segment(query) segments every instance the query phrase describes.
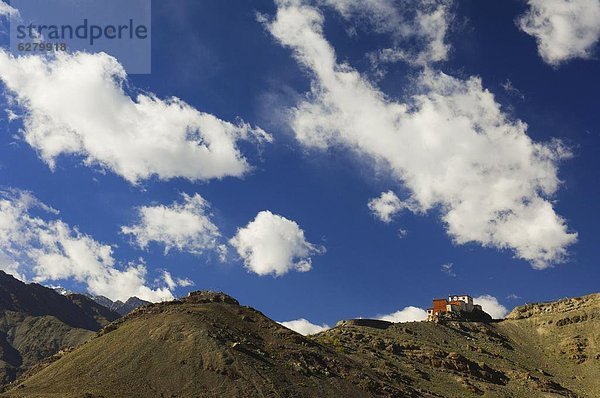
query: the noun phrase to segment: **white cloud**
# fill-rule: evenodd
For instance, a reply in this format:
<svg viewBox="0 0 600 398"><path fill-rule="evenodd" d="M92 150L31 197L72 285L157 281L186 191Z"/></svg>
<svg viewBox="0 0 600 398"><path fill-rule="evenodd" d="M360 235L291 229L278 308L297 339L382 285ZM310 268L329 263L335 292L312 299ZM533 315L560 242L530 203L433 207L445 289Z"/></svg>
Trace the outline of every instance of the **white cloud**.
<svg viewBox="0 0 600 398"><path fill-rule="evenodd" d="M19 15L19 11L12 7L8 4L3 1L0 1L0 16L8 16L10 17Z"/></svg>
<svg viewBox="0 0 600 398"><path fill-rule="evenodd" d="M259 128L254 128L243 122L233 124L196 109L177 98L161 99L151 93L139 93L133 98L124 90L127 85L127 74L116 59L104 53L91 54L83 53L60 53L53 57L36 55L14 57L0 49L0 78L24 110L24 136L27 143L37 150L42 159L53 169L59 155L81 155L88 166L94 165L113 171L133 184L155 175L162 180L181 177L191 180L206 180L231 176L240 177L250 170L250 166L237 147L237 141L255 138L260 141L270 141L272 137Z"/></svg>
<svg viewBox="0 0 600 398"><path fill-rule="evenodd" d="M21 268L20 264L12 258L10 257L0 250L0 270L1 270L11 275L17 279L23 282L28 282L27 278L25 274L21 272L20 268Z"/></svg>
<svg viewBox="0 0 600 398"><path fill-rule="evenodd" d="M198 194L192 195L182 194L182 203L175 202L168 206L161 205L141 207L137 209L138 219L135 225L121 228L122 233L132 235L140 248L145 249L151 241L165 246L165 253L174 248L180 251L184 251L194 254L199 254L208 250L219 250L221 235L217 226L212 222L209 210L210 204Z"/></svg>
<svg viewBox="0 0 600 398"><path fill-rule="evenodd" d="M567 247L576 241L577 234L569 232L565 220L555 213L550 198L558 190L557 162L570 154L557 140L546 144L534 142L526 135L526 123L508 119L491 93L483 88L480 78L474 77L464 81L425 68L410 91L417 92L406 104L392 100L348 65L337 63L335 52L322 34L323 16L317 9L290 1L279 0L276 18L266 26L281 44L291 48L296 59L312 73L312 90L308 98L297 105L290 122L298 140L306 146L316 148L345 147L371 159L375 165L388 171L411 193L410 200L416 204L421 212L439 210L448 233L458 245L475 242L484 246L512 250L518 257L528 261L536 268L541 269L564 260L567 254Z"/></svg>
<svg viewBox="0 0 600 398"><path fill-rule="evenodd" d="M269 211L261 211L246 227L238 229L237 234L230 240L230 244L236 249L239 255L243 260L247 269L261 276L271 274L281 276L293 270L301 272L309 271L312 267L311 255L324 253L325 249L310 243L306 240L304 232L295 222L274 214Z"/></svg>
<svg viewBox="0 0 600 398"><path fill-rule="evenodd" d="M186 278L185 279L181 278L174 278L169 271L163 269L161 279L167 287L171 290L173 290L178 287L186 287L193 286L194 282Z"/></svg>
<svg viewBox="0 0 600 398"><path fill-rule="evenodd" d="M195 286L195 283L191 280L188 278L177 278L176 281L177 285L181 287L188 287Z"/></svg>
<svg viewBox="0 0 600 398"><path fill-rule="evenodd" d="M39 202L29 193L14 190L0 192L0 258L4 270L8 272L16 272L21 279L30 279L36 282L56 281L70 279L86 284L89 293L106 296L114 300L125 300L133 295L151 301L160 301L174 298L168 287L153 289L147 286L145 280L147 272L145 265L141 260L137 263L130 263L118 268L110 246L101 243L71 227L59 219L47 220L31 214L31 210L40 211L47 214L56 216L57 212Z"/></svg>
<svg viewBox="0 0 600 398"><path fill-rule="evenodd" d="M305 319L300 319L291 321L283 322L278 322L282 325L294 331L303 335L310 335L314 334L330 329L328 325L322 324L324 325L319 325L313 324Z"/></svg>
<svg viewBox="0 0 600 398"><path fill-rule="evenodd" d="M592 56L594 49L600 38L600 0L528 0L529 10L519 18L518 23L521 29L528 34L536 38L538 47L538 52L544 61L555 66L574 58L588 58Z"/></svg>
<svg viewBox="0 0 600 398"><path fill-rule="evenodd" d="M391 35L392 47L381 50L373 55L373 62L395 62L400 60L417 65L424 65L445 60L449 57L450 46L445 42L449 26L453 18L451 11L452 0L399 1L389 0L321 0L317 2L331 7L341 14L345 19L367 24L374 32ZM302 1L279 1L279 5L292 4L300 5Z"/></svg>
<svg viewBox="0 0 600 398"><path fill-rule="evenodd" d="M474 303L481 305L483 310L490 315L495 319L501 319L505 317L508 313L507 308L500 304L497 298L490 295L482 295L473 299Z"/></svg>
<svg viewBox="0 0 600 398"><path fill-rule="evenodd" d="M412 306L408 306L403 309L387 315L380 315L377 319L383 320L396 323L403 322L409 322L422 321L427 319L427 312L420 308Z"/></svg>
<svg viewBox="0 0 600 398"><path fill-rule="evenodd" d="M417 212L419 207L410 202L402 202L392 190L381 194L380 196L369 201L368 206L373 214L384 223L390 223L395 215L405 209Z"/></svg>

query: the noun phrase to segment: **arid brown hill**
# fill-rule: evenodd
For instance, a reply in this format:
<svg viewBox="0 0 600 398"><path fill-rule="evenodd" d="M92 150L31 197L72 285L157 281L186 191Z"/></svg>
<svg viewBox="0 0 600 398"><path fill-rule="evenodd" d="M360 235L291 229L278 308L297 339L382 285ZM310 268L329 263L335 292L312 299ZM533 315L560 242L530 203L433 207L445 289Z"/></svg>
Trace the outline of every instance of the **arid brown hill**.
<svg viewBox="0 0 600 398"><path fill-rule="evenodd" d="M114 397L331 397L368 397L375 394L414 397L427 396L399 383L392 385L379 382L373 372L331 347L321 345L278 324L254 309L240 306L233 298L221 293L197 292L182 300L142 307L107 327L95 338L25 380L9 392L7 396Z"/></svg>
<svg viewBox="0 0 600 398"><path fill-rule="evenodd" d="M600 293L584 297L518 307L503 321L488 323L464 322L391 324L386 328L360 327L351 322L343 322L337 327L313 337L322 344L332 346L376 372L378 379L389 383L398 379L415 388L426 390L440 397L583 397L600 398Z"/></svg>
<svg viewBox="0 0 600 398"><path fill-rule="evenodd" d="M0 270L0 383L4 384L14 380L20 374L41 360L56 354L62 347L76 346L93 336L99 329L118 318L119 314L109 310L82 295L73 295L63 296L50 289L37 284L25 284Z"/></svg>
<svg viewBox="0 0 600 398"><path fill-rule="evenodd" d="M596 397L600 387L599 324L600 294L553 303L526 306L514 310L507 320L491 323L464 322L391 324L384 322L341 322L337 327L307 339L279 325L255 310L241 306L232 298L221 293L198 292L183 300L143 307L108 326L92 340L14 384L5 396L12 397L397 397Z"/></svg>

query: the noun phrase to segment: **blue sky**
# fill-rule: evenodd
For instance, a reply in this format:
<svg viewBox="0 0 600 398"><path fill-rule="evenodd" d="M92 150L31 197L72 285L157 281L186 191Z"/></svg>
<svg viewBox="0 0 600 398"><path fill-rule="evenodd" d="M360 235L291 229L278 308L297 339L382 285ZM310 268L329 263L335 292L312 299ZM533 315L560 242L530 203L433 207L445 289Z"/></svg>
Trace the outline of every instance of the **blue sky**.
<svg viewBox="0 0 600 398"><path fill-rule="evenodd" d="M49 129L34 141L35 129L27 123L46 112L61 123L72 124L76 134L89 138L100 131L78 131L86 125L68 113L73 112L109 113L104 102L94 103L92 110L78 106L87 87L77 93L62 89L55 80L32 90L37 74L3 53L0 76L4 83L2 107L20 116L9 122L9 112L0 120L0 182L6 203L23 203L25 194L38 199L19 215L30 220L15 233L31 232L42 219L47 233L58 233L52 221L61 220L68 228L66 240L79 243L85 237L98 244L112 246L111 260L84 274L77 267L83 266L67 251L64 241L49 245L39 242L39 237L2 243L5 269L21 273L21 278L78 290L126 295L130 291L116 286L97 288L95 272L125 272L133 263L144 266L143 291L170 292L174 297L199 289L222 290L279 321L305 318L316 324L335 324L338 319L389 314L409 306L427 308L432 298L455 292L476 296L489 295L508 308L529 302L597 292L600 271L596 265L599 209L597 203L599 172L600 116L597 37L585 17L566 21L575 28L577 23L592 37L552 37L552 32L538 31L531 20L528 29L518 20L534 6L540 13L560 12L535 2L431 1L432 6L414 9L405 15L400 1L227 1L152 2L152 74L130 75L125 78L125 94L151 93L162 101L173 96L198 111L213 115L224 123L249 123L233 134L249 135L232 141L250 166L238 177L229 169L214 178L174 176L159 166L147 175L125 176L127 167L102 158L105 149L86 145L118 145L119 131L113 141L100 139L87 144L75 152L64 149L54 157L54 169L43 159L60 129ZM418 93L468 110L450 112L441 118L456 118L470 111L460 88L472 77L480 77L481 86L472 92L485 92L504 113L504 124L512 129L519 119L532 145L539 143L572 155L549 159L526 158L515 179L528 185L537 179L521 176L530 172L543 175L558 184L550 193L533 187L524 200L526 209L499 208L517 217L515 230L487 221L495 235L491 238L455 220L458 237L475 237L464 244L449 236L452 226L442 220L451 208L458 211L461 204L490 194L493 184L507 175L485 174L485 183L464 181L465 187L423 186L422 170L438 160L403 148L404 140L373 149L367 142L387 126L379 126L380 115L337 113L326 106L339 105L347 99L334 93L356 90L356 102L361 106L361 89L334 86L325 80L332 70L315 70L296 56L318 48L313 44L323 40L335 51L337 65L346 64L372 89L386 96L382 103L413 104ZM207 238L181 232L176 237L150 235L147 246L120 228L137 226L144 231L140 209L172 209L198 194L206 201L191 208L219 231ZM422 33L415 29L415 16L444 10L437 15L445 30L440 35L445 50L433 57L425 55L436 31L431 19ZM389 190L404 208L386 224L371 211L367 203ZM401 34L385 21L372 24L382 6L394 8L411 33ZM487 153L467 154L483 161L491 157L501 170L514 150L484 147ZM529 204L540 198L553 210L546 220L528 218ZM374 63L372 55L385 48L410 55L394 62ZM54 88L65 100L60 110L36 99ZM309 37L315 42L300 40L294 23L317 18ZM550 224L549 239L520 235L530 225ZM402 127L407 138L432 133L431 139L443 128L432 123L431 130ZM464 140L460 149L473 143L450 121L449 137ZM478 219L484 209L459 210L459 220ZM413 196L420 189L439 190L429 206L425 198ZM327 148L314 147L323 130L331 129ZM65 75L75 79L92 79L96 69ZM255 270L274 258L273 272L260 276ZM175 279L194 281L170 285L163 279L165 269ZM356 126L373 126L373 130L356 141L352 134L363 134ZM324 115L323 126L297 127ZM59 272L52 261L70 261L73 264ZM311 112L295 113L303 103L315 105ZM173 118L160 125L167 140ZM97 254L96 247L88 239L82 249ZM226 259L219 260L219 246L227 246ZM89 166L82 161L93 152L96 161ZM161 161L160 150L145 162ZM557 251L540 263L542 252ZM443 85L440 93L423 85ZM447 174L459 184L463 174ZM36 248L55 255L41 258ZM45 212L41 203L60 212ZM71 68L67 61L53 67ZM441 156L452 155L453 144ZM121 279L101 279L119 285ZM310 258L311 270L301 269ZM411 184L398 175L411 175Z"/></svg>

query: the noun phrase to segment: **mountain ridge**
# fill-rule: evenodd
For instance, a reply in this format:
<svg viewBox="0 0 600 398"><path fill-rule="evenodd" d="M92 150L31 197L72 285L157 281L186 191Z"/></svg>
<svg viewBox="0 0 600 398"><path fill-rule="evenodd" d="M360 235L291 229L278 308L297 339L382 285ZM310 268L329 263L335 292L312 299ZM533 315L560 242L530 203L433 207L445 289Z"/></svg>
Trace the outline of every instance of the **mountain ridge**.
<svg viewBox="0 0 600 398"><path fill-rule="evenodd" d="M135 296L128 298L125 302L118 300L114 301L102 295L94 295L87 293L80 293L69 290L59 286L60 287L52 287L52 289L63 296L80 295L85 296L110 310L118 313L123 316L127 314L136 308L145 305L150 304L150 302L141 299Z"/></svg>
<svg viewBox="0 0 600 398"><path fill-rule="evenodd" d="M124 302L119 300L113 301L106 297L102 296L98 296L86 295L96 302L101 305L113 311L118 313L122 316L126 315L137 308L146 305L151 304L150 302L141 299L135 296L131 297Z"/></svg>
<svg viewBox="0 0 600 398"><path fill-rule="evenodd" d="M185 298L141 307L108 325L84 345L62 356L33 374L11 385L6 397L84 397L143 397L179 396L234 397L257 396L329 397L337 396L382 397L592 397L600 388L599 320L600 294L573 299L570 305L559 302L549 310L538 311L525 318L509 319L488 323L457 321L380 324L376 327L343 321L333 328L310 337L304 337L278 324L252 308L240 305L235 299L223 293L195 292ZM530 305L512 312L523 314ZM577 317L578 322L557 321Z"/></svg>
<svg viewBox="0 0 600 398"><path fill-rule="evenodd" d="M0 383L4 384L13 380L40 361L55 354L63 347L77 346L92 337L97 331L119 317L120 315L102 306L85 296L76 294L64 296L51 289L35 283L26 284L0 270Z"/></svg>

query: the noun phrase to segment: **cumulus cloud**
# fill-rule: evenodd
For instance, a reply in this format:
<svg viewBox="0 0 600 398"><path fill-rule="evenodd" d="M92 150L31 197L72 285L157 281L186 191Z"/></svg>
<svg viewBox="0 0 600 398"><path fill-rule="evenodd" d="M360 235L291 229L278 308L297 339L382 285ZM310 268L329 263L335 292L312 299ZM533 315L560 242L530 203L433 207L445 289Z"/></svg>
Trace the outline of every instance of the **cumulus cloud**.
<svg viewBox="0 0 600 398"><path fill-rule="evenodd" d="M40 212L52 217L56 216L57 212L40 202L27 192L14 190L0 192L0 266L7 272L14 273L23 280L32 280L36 282L56 281L70 279L85 284L89 292L95 295L102 295L115 300L125 300L130 297L135 296L150 301L168 300L174 298L168 286L153 289L146 284L147 269L143 261L133 262L119 266L114 258L111 246L100 243L88 235L82 233L76 228L71 227L59 219L45 219L31 212Z"/></svg>
<svg viewBox="0 0 600 398"><path fill-rule="evenodd" d="M395 215L405 209L413 211L417 211L418 207L413 203L401 201L393 191L389 191L381 194L380 196L369 201L368 206L375 217L385 223L390 223Z"/></svg>
<svg viewBox="0 0 600 398"><path fill-rule="evenodd" d="M341 14L345 19L367 25L376 32L389 35L392 40L391 47L383 49L372 55L373 61L380 62L391 62L404 61L412 64L423 65L446 60L450 50L450 45L446 43L446 36L453 18L451 10L452 0L399 1L391 0L319 0L318 3L331 7ZM279 1L279 4L301 4L301 1Z"/></svg>
<svg viewBox="0 0 600 398"><path fill-rule="evenodd" d="M178 98L161 99L151 93L139 93L133 97L126 92L127 82L126 72L116 59L104 53L60 53L55 56L32 55L15 57L1 49L0 54L0 78L24 112L24 137L27 143L37 150L42 159L53 169L59 155L75 155L83 157L85 164L113 171L133 184L153 176L164 180L179 177L195 180L206 180L231 176L239 177L250 171L250 165L237 147L238 141L254 138L260 141L270 141L272 137L259 128L254 128L243 122L231 123L194 108Z"/></svg>
<svg viewBox="0 0 600 398"><path fill-rule="evenodd" d="M410 192L410 199L420 212L439 211L448 233L457 244L478 243L484 246L511 250L520 258L530 262L536 268L541 269L565 260L567 247L576 241L577 234L568 231L565 220L555 213L551 199L560 184L557 174L557 163L570 154L559 141L536 143L526 135L527 125L519 120L512 120L503 112L492 94L483 88L481 78L473 77L464 81L426 68L420 75L412 89L416 94L406 103L392 100L350 66L337 62L335 51L323 35L324 17L318 9L290 0L278 0L277 15L267 26L273 36L283 45L292 49L294 58L310 72L312 78L311 93L293 109L290 123L298 140L306 146L321 149L344 147L372 160L375 166L386 170Z"/></svg>
<svg viewBox="0 0 600 398"><path fill-rule="evenodd" d="M420 308L412 306L408 306L403 309L387 315L380 315L377 319L383 320L396 323L407 322L411 322L422 321L427 319L427 312Z"/></svg>
<svg viewBox="0 0 600 398"><path fill-rule="evenodd" d="M238 229L237 234L230 240L230 244L236 249L238 254L243 260L246 268L250 271L262 276L270 274L281 276L293 270L301 272L308 272L312 267L312 255L325 253L325 248L311 244L306 240L304 232L296 222L287 219L279 215L275 215L269 211L261 211L246 227Z"/></svg>
<svg viewBox="0 0 600 398"><path fill-rule="evenodd" d="M312 323L307 320L302 318L296 320L284 322L278 322L282 325L300 334L305 335L310 335L314 334L330 329L330 327L325 324L321 325L317 325Z"/></svg>
<svg viewBox="0 0 600 398"><path fill-rule="evenodd" d="M481 296L473 298L474 303L481 305L483 310L490 315L495 319L501 319L505 317L509 312L506 307L499 303L496 297L489 295L481 295Z"/></svg>
<svg viewBox="0 0 600 398"><path fill-rule="evenodd" d="M600 0L528 0L529 10L518 19L519 26L523 31L536 39L538 47L538 52L544 61L555 66L574 58L590 58L600 37Z"/></svg>
<svg viewBox="0 0 600 398"><path fill-rule="evenodd" d="M174 249L195 254L200 254L208 250L222 251L221 236L219 229L212 221L209 211L210 204L198 194L192 195L182 194L182 203L175 202L170 205L144 206L137 209L138 219L135 225L121 227L122 233L132 235L137 245L143 249L147 248L150 242L154 242L164 246L165 254Z"/></svg>

